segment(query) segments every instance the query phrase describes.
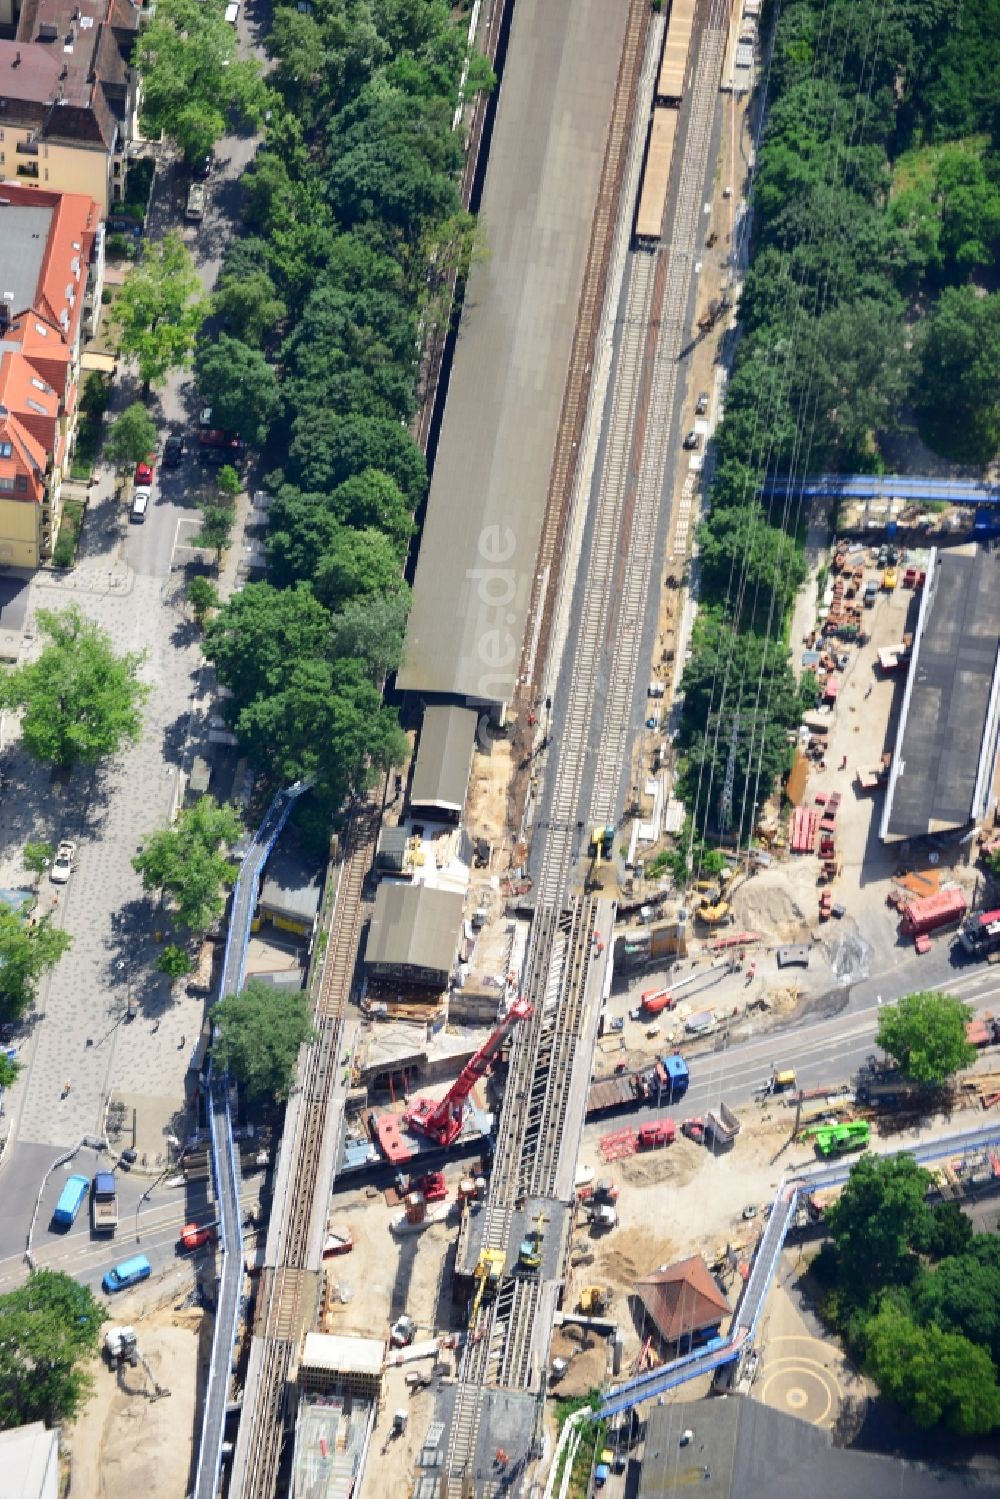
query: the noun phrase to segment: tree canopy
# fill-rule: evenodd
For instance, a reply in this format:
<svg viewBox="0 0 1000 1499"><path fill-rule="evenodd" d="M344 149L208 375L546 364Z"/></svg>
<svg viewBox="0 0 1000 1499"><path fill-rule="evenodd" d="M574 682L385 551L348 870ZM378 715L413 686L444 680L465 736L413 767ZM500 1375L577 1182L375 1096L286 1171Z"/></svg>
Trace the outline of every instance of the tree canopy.
<svg viewBox="0 0 1000 1499"><path fill-rule="evenodd" d="M137 676L144 657L136 653L116 654L107 635L74 605L58 613L39 609L37 619L40 634L47 642L38 658L7 673L0 681L0 705L22 713L21 730L23 745L35 760L68 770L77 764L93 766L139 738L142 723L141 710L150 690Z"/></svg>
<svg viewBox="0 0 1000 1499"><path fill-rule="evenodd" d="M158 892L161 899L169 899L179 924L195 932L202 932L221 914L224 907L224 890L235 880L237 869L222 850L236 843L242 830L238 808L229 804L218 805L211 796L203 796L190 808L182 811L173 826L158 831L145 840L141 850L132 860L133 866L142 877L144 890Z"/></svg>
<svg viewBox="0 0 1000 1499"><path fill-rule="evenodd" d="M827 1211L826 1220L848 1283L854 1283L859 1289L880 1287L909 1280L918 1268L914 1252L924 1245L930 1232L931 1218L925 1199L932 1177L906 1153L888 1157L863 1156L854 1167L839 1200Z"/></svg>
<svg viewBox="0 0 1000 1499"><path fill-rule="evenodd" d="M152 21L141 30L136 59L143 81L142 106L145 131L153 136L163 132L175 140L190 161L205 156L225 133L227 112L234 107L249 119L258 118L265 102L258 63L237 58L235 30L225 20L225 0L159 0Z"/></svg>
<svg viewBox="0 0 1000 1499"><path fill-rule="evenodd" d="M104 458L117 468L124 470L146 459L155 451L157 440L157 428L145 406L140 402L133 402L113 421L104 445Z"/></svg>
<svg viewBox="0 0 1000 1499"><path fill-rule="evenodd" d="M223 430L239 433L252 446L264 441L278 408L279 397L276 372L258 349L225 333L199 344L195 363L200 396L212 408L212 421Z"/></svg>
<svg viewBox="0 0 1000 1499"><path fill-rule="evenodd" d="M315 1037L307 997L303 991L292 994L280 993L262 981L252 978L240 993L228 995L213 1007L211 1015L218 1032L214 1045L214 1057L217 1068L228 1072L240 1083L249 1099L285 1100L293 1079L299 1048Z"/></svg>
<svg viewBox="0 0 1000 1499"><path fill-rule="evenodd" d="M31 1008L36 995L38 983L44 973L53 967L70 947L72 939L68 933L53 924L51 913L46 913L29 925L23 919L21 914L4 904L0 909L0 1015L7 1020L18 1020Z"/></svg>
<svg viewBox="0 0 1000 1499"><path fill-rule="evenodd" d="M947 288L931 312L922 342L917 400L923 434L936 449L962 462L988 463L1000 450L1000 293L982 294L971 287Z"/></svg>
<svg viewBox="0 0 1000 1499"><path fill-rule="evenodd" d="M888 1299L865 1327L866 1366L881 1388L901 1405L921 1429L941 1426L962 1436L983 1435L1000 1426L1000 1391L989 1352L961 1335L943 1330L933 1322L920 1326Z"/></svg>
<svg viewBox="0 0 1000 1499"><path fill-rule="evenodd" d="M123 356L136 358L142 379L147 386L162 381L170 370L185 367L189 362L196 337L207 308L200 281L188 251L178 233L170 232L161 239L146 242L142 261L132 269L123 286L115 307L115 319L119 326L118 349Z"/></svg>
<svg viewBox="0 0 1000 1499"><path fill-rule="evenodd" d="M966 1026L973 1016L971 1008L950 994L931 991L919 991L903 997L895 1004L884 1007L880 1010L876 1044L896 1060L905 1074L916 1081L930 1085L941 1084L956 1072L970 1065L975 1058L975 1048L966 1041Z"/></svg>
<svg viewBox="0 0 1000 1499"><path fill-rule="evenodd" d="M69 1421L79 1412L90 1393L93 1381L84 1366L97 1354L106 1311L87 1288L65 1273L47 1269L34 1269L23 1287L0 1296L0 1426L6 1429L41 1421L50 1427Z"/></svg>

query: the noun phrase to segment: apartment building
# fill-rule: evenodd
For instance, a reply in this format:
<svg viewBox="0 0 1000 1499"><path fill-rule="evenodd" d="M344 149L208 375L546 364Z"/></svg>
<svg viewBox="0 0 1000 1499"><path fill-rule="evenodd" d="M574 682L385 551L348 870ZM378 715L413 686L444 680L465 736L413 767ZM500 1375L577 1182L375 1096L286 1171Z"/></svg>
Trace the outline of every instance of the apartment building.
<svg viewBox="0 0 1000 1499"><path fill-rule="evenodd" d="M51 555L61 518L61 488L74 444L79 401L81 340L99 318L104 259L103 225L98 201L81 194L56 192L0 181L0 566L34 569Z"/></svg>
<svg viewBox="0 0 1000 1499"><path fill-rule="evenodd" d="M0 176L31 186L62 192L83 193L98 203L105 218L115 203L123 198L129 146L137 133L138 81L130 60L139 27L140 7L129 0L25 0L19 8L9 0L0 0Z"/></svg>

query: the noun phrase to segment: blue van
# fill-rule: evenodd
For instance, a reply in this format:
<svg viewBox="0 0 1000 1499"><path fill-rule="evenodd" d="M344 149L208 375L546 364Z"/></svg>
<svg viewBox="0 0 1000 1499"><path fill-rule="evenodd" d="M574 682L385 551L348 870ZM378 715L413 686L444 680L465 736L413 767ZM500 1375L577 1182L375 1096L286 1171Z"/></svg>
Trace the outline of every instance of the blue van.
<svg viewBox="0 0 1000 1499"><path fill-rule="evenodd" d="M145 1256L137 1255L122 1262L106 1273L102 1281L103 1289L109 1294L124 1290L149 1278L151 1274L151 1264Z"/></svg>
<svg viewBox="0 0 1000 1499"><path fill-rule="evenodd" d="M63 1188L52 1216L52 1224L58 1228L69 1229L73 1224L89 1189L89 1178L82 1175L71 1175Z"/></svg>

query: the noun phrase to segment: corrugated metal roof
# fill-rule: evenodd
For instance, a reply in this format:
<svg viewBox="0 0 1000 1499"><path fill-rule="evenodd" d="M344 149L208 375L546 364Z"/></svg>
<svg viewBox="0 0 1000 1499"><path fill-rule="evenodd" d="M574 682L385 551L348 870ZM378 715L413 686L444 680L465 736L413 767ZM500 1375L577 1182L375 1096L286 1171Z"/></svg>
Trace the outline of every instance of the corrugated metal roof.
<svg viewBox="0 0 1000 1499"><path fill-rule="evenodd" d="M464 806L470 775L477 720L476 711L452 706L429 706L424 714L410 795L411 806L445 811L460 814Z"/></svg>
<svg viewBox="0 0 1000 1499"><path fill-rule="evenodd" d="M379 885L366 950L366 965L378 967L415 967L443 973L449 972L455 959L462 925L464 898L463 893L387 880Z"/></svg>

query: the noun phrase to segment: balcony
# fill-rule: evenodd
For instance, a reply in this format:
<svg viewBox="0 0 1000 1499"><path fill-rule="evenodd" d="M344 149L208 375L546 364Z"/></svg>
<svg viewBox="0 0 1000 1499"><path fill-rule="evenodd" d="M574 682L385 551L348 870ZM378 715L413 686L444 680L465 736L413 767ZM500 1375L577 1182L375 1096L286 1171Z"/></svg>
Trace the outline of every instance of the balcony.
<svg viewBox="0 0 1000 1499"><path fill-rule="evenodd" d="M37 162L26 163L18 164L16 171L17 177L33 181L39 180L39 168Z"/></svg>

